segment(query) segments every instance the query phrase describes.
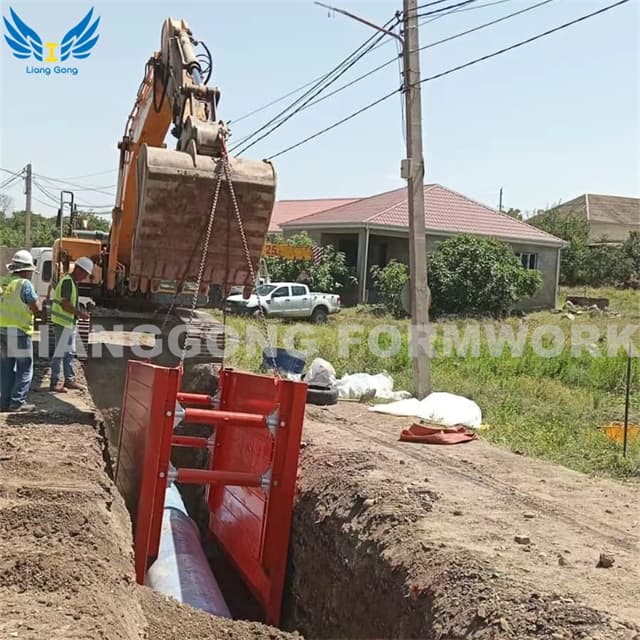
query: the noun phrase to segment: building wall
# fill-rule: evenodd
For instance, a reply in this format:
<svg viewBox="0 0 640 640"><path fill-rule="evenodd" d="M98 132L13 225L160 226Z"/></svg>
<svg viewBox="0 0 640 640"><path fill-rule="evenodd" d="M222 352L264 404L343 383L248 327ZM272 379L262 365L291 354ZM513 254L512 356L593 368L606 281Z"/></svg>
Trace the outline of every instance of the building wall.
<svg viewBox="0 0 640 640"><path fill-rule="evenodd" d="M639 231L639 225L633 225L615 224L593 221L590 222L589 241L596 243L605 241L615 243L623 243L629 236L632 231Z"/></svg>
<svg viewBox="0 0 640 640"><path fill-rule="evenodd" d="M541 272L543 280L542 286L536 295L529 298L525 298L517 302L515 306L516 309L527 310L548 309L556 307L559 248L528 244L511 244L513 251L520 254L524 253L537 255L537 269Z"/></svg>
<svg viewBox="0 0 640 640"><path fill-rule="evenodd" d="M387 235L370 232L366 269L363 264L366 230L340 232L311 230L307 232L317 244L325 245L331 244L338 248L343 244L349 248L351 265L357 268L358 274L366 273L366 282L360 281L358 291L346 297L345 304L359 301L374 303L377 298L374 284L370 274L373 266L382 266L394 259L409 265L409 248L407 236L399 233ZM535 261L535 267L542 273L543 285L536 295L519 301L515 306L516 309L525 310L547 309L555 307L556 303L559 252L558 248L522 243L511 243L512 250L518 254L527 254L527 259ZM446 237L427 236L427 254L432 254L439 243L446 239ZM357 256L352 254L357 246Z"/></svg>

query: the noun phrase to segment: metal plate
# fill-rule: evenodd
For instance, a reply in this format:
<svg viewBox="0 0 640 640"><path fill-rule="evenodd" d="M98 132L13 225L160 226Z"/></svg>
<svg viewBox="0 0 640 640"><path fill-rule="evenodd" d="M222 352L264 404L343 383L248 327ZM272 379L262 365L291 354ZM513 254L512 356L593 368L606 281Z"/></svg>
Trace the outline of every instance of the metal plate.
<svg viewBox="0 0 640 640"><path fill-rule="evenodd" d="M214 190L216 164L220 161L208 156L195 156L195 162L189 153L143 146L138 161L138 218L134 236L130 269L130 289L147 288L149 280L196 281ZM232 179L254 271L257 272L275 201L276 177L274 167L266 161L255 161L235 158L230 161ZM252 285L250 271L244 250L239 226L226 181L223 181L217 208L203 276L203 284L236 285Z"/></svg>
<svg viewBox="0 0 640 640"><path fill-rule="evenodd" d="M175 405L180 379L180 370L161 367L142 362L129 361L122 413L115 482L123 497L135 524L134 539L136 578L139 583L143 583L149 561L157 555L159 544L167 474L170 456Z"/></svg>

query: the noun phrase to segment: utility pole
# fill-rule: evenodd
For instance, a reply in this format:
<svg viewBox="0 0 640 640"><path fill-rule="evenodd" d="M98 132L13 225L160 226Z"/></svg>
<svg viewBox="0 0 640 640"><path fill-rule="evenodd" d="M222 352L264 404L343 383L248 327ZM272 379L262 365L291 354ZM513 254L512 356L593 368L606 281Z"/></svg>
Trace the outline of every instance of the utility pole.
<svg viewBox="0 0 640 640"><path fill-rule="evenodd" d="M30 162L26 167L25 184L26 203L25 208L26 213L25 218L25 248L29 250L32 248L31 238L32 196L32 166Z"/></svg>
<svg viewBox="0 0 640 640"><path fill-rule="evenodd" d="M428 298L424 187L424 176L425 170L423 154L419 38L417 0L403 0L404 38L403 56L404 70L404 83L407 133L406 138L407 159L403 164L403 175L408 181L408 203L410 258L411 316L412 358L415 388L418 398L422 399L431 391L430 368L428 336ZM424 353L420 352L417 342L421 335L426 342Z"/></svg>
<svg viewBox="0 0 640 640"><path fill-rule="evenodd" d="M424 187L424 160L423 155L418 14L417 0L403 0L403 15L404 37L388 29L377 25L350 12L316 1L318 5L351 18L399 40L403 50L403 70L407 132L406 139L407 158L401 162L401 177L407 179L408 193L410 266L411 334L411 357L416 395L421 399L430 393L431 387L428 317L429 297L427 282L427 268ZM417 343L421 337L425 348L422 353Z"/></svg>
<svg viewBox="0 0 640 640"><path fill-rule="evenodd" d="M503 189L501 186L499 193L499 211L502 212L503 210Z"/></svg>

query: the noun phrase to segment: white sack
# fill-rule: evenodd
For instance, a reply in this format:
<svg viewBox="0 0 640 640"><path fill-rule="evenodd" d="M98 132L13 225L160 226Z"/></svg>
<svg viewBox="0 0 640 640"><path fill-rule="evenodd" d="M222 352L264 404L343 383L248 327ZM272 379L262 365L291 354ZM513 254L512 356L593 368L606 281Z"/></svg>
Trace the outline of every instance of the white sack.
<svg viewBox="0 0 640 640"><path fill-rule="evenodd" d="M474 429L480 428L482 421L482 415L480 407L474 402L464 397L444 392L434 392L421 401L414 398L407 399L383 405L377 405L369 409L372 411L391 415L413 417L445 426L461 425Z"/></svg>

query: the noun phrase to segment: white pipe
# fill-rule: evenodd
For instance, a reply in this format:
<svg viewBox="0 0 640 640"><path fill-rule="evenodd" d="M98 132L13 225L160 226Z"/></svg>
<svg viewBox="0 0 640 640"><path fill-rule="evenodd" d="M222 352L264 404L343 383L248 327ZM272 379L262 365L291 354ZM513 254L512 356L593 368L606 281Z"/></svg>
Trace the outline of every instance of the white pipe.
<svg viewBox="0 0 640 640"><path fill-rule="evenodd" d="M198 529L194 521L189 517L179 492L174 483L170 483L166 491L158 556L149 569L145 578L145 584L155 590L169 596L183 603L217 616L231 618L230 612L213 574L202 548Z"/></svg>

